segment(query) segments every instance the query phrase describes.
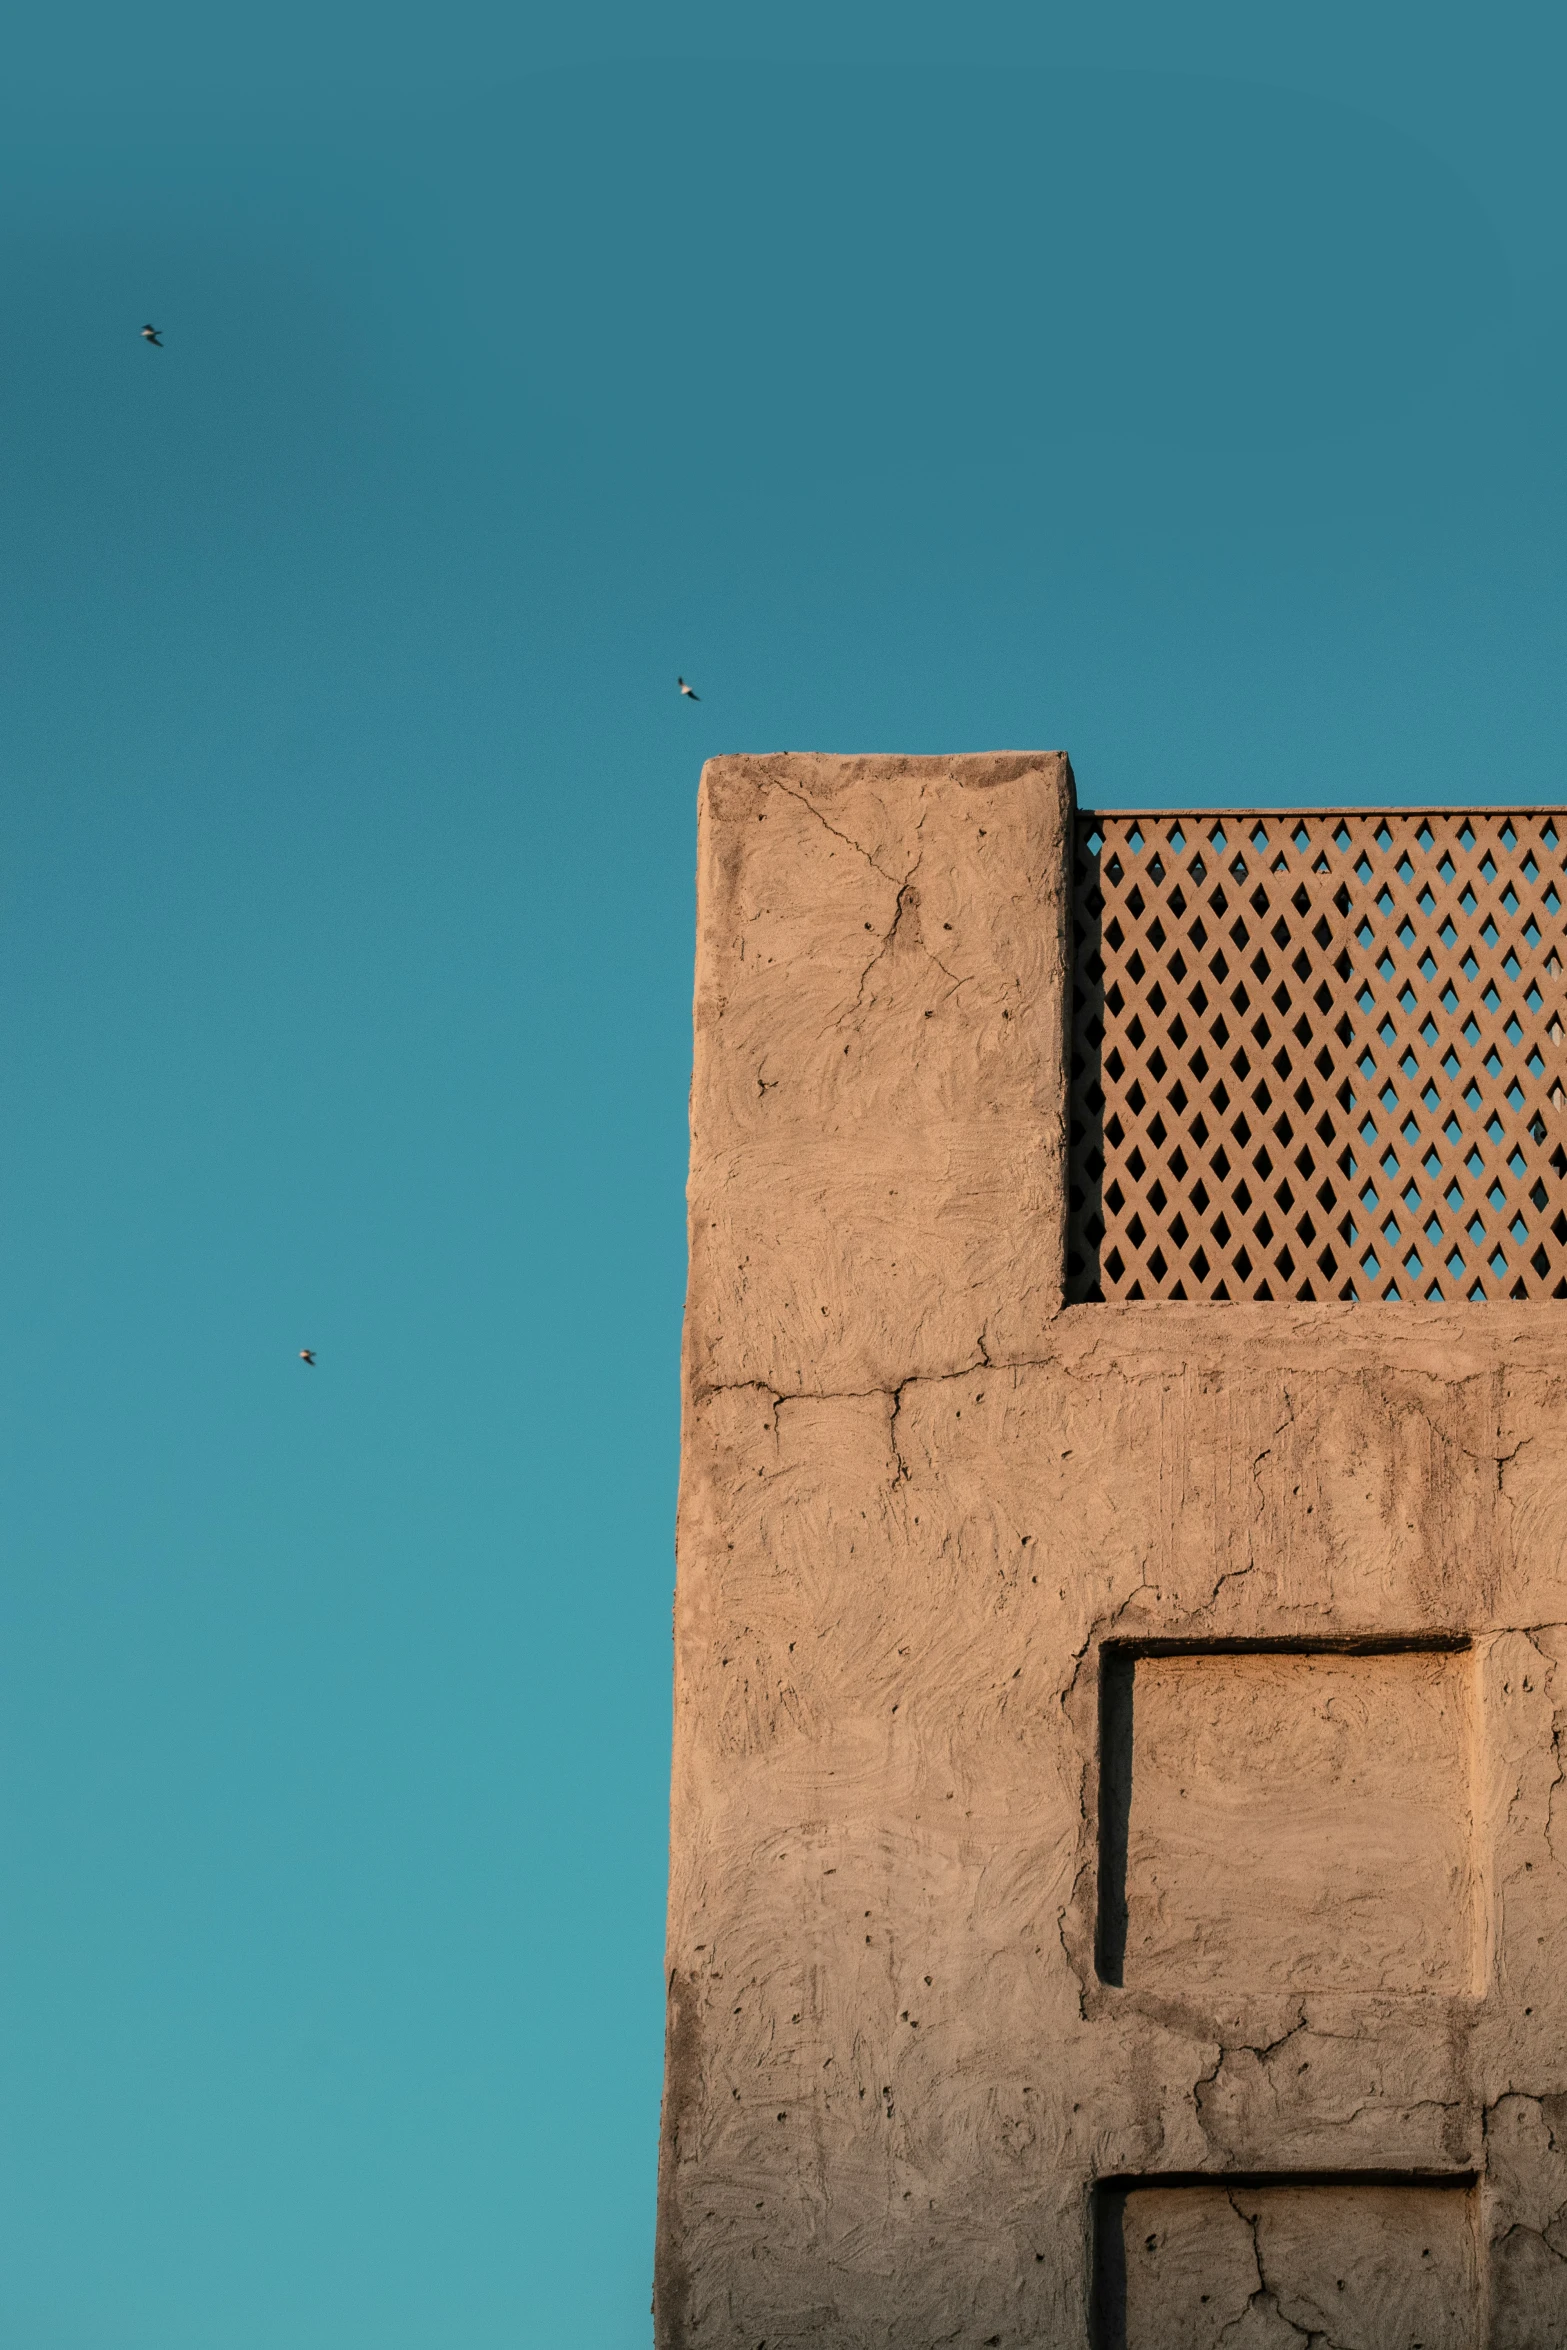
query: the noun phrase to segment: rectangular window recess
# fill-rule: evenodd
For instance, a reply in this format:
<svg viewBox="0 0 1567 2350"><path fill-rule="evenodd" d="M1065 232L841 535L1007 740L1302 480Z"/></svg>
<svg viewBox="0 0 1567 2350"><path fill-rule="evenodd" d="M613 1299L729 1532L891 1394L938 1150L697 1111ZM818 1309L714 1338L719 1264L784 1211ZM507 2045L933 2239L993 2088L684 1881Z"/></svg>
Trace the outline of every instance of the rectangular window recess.
<svg viewBox="0 0 1567 2350"><path fill-rule="evenodd" d="M1107 1642L1100 1651L1096 1969L1103 1983L1190 2001L1365 1994L1451 1997L1472 1990L1478 1958L1478 1900L1472 1851L1472 1649L1466 1634Z"/></svg>
<svg viewBox="0 0 1567 2350"><path fill-rule="evenodd" d="M1079 813L1071 882L1073 925L1067 1298L1073 1302L1478 1302L1567 1298L1567 813L1539 809Z"/></svg>
<svg viewBox="0 0 1567 2350"><path fill-rule="evenodd" d="M1155 2350L1255 2337L1354 2342L1360 2350L1477 2350L1482 2324L1475 2172L1359 2171L1149 2174L1102 2178L1092 2189L1091 2339L1095 2350Z"/></svg>

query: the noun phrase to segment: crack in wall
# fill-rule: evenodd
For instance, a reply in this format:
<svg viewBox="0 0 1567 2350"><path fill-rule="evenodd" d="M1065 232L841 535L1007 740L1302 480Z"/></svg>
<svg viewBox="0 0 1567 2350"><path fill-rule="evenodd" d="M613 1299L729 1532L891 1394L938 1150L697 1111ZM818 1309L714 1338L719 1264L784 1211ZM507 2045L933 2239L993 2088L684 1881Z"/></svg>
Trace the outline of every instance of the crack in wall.
<svg viewBox="0 0 1567 2350"><path fill-rule="evenodd" d="M837 1029L864 1009L866 985L872 972L893 948L907 912L919 910L919 895L914 885L924 857L922 848L901 878L887 869L863 845L831 823L805 794L775 778L768 779L772 786L800 804L833 836L862 856L875 874L897 892L892 922L859 975L854 1003L831 1024ZM975 974L957 974L918 931L914 943L954 989L968 984ZM927 812L923 790L913 836L917 842L922 834Z"/></svg>
<svg viewBox="0 0 1567 2350"><path fill-rule="evenodd" d="M1417 1398L1411 1400L1411 1409L1426 1425L1433 1437L1447 1449L1473 1461L1493 1464L1495 1470L1494 1491L1503 1491L1503 1472L1534 1439L1529 1434L1520 1435L1507 1451L1499 1451L1493 1446L1476 1446L1466 1442L1460 1432L1442 1425ZM1494 1391L1499 1373L1469 1373L1444 1383L1447 1394L1481 1385L1493 1391L1492 1417L1499 1422L1501 1415L1501 1399L1495 1398Z"/></svg>
<svg viewBox="0 0 1567 2350"><path fill-rule="evenodd" d="M1207 1597L1194 1612L1200 1614L1207 1613L1215 1606L1220 1592L1227 1583L1247 1578L1256 1571L1258 1562L1253 1556L1242 1566L1225 1570L1219 1575Z"/></svg>
<svg viewBox="0 0 1567 2350"><path fill-rule="evenodd" d="M940 1385L969 1377L982 1368L1002 1373L1050 1367L1050 1357L992 1359L986 1350L982 1328L973 1359L949 1370L908 1373L898 1382L854 1390L826 1389L777 1390L769 1381L757 1379L692 1383L692 1402L699 1404L719 1395L753 1392L770 1397L775 1407L803 1403L829 1404L882 1397L897 1404L908 1387L918 1384Z"/></svg>
<svg viewBox="0 0 1567 2350"><path fill-rule="evenodd" d="M1246 2314L1261 2310L1287 2328L1309 2350L1340 2350L1331 2336L1290 2317L1284 2307L1280 2289L1269 2279L1263 2256L1260 2208L1255 2214L1247 2214L1231 2191L1226 2197L1231 2209L1249 2230L1252 2243L1252 2255L1258 2282L1257 2287L1248 2297ZM1238 2316L1228 2323L1218 2338L1221 2345L1230 2339L1246 2321Z"/></svg>
<svg viewBox="0 0 1567 2350"><path fill-rule="evenodd" d="M1078 2021L1084 2023L1088 2022L1086 1988L1082 1973L1074 1962L1067 1938L1066 1925L1068 1914L1068 1905L1060 1905L1057 1910L1057 1930L1059 1944L1076 1983L1077 1991Z"/></svg>
<svg viewBox="0 0 1567 2350"><path fill-rule="evenodd" d="M764 784L797 802L833 837L853 849L881 878L894 886L898 886L895 876L887 871L861 843L831 823L805 792L790 786L773 774L763 778ZM923 823L923 806L924 794L922 789L920 825Z"/></svg>
<svg viewBox="0 0 1567 2350"><path fill-rule="evenodd" d="M905 1379L892 1391L888 1430L890 1448L897 1465L898 1482L909 1483L911 1472L898 1440L898 1422L905 1390L914 1381Z"/></svg>
<svg viewBox="0 0 1567 2350"><path fill-rule="evenodd" d="M1544 2232L1515 2221L1499 2236L1492 2240L1491 2250L1493 2259L1499 2257L1509 2243L1516 2239L1529 2240L1540 2246L1558 2264L1567 2265L1567 2254L1552 2244Z"/></svg>
<svg viewBox="0 0 1567 2350"><path fill-rule="evenodd" d="M1253 1458L1250 1469L1251 1478L1259 1500L1266 1505L1260 1482L1260 1473L1263 1463L1271 1457L1274 1447L1282 1436L1295 1424L1296 1416L1293 1400L1287 1387L1284 1392L1285 1417L1274 1429L1267 1444Z"/></svg>
<svg viewBox="0 0 1567 2350"><path fill-rule="evenodd" d="M1369 2099L1356 2106L1346 2115L1323 2115L1323 2121L1333 2126L1348 2127L1366 2114L1395 2115L1401 2122L1422 2111L1448 2114L1465 2111L1469 2101L1463 2098L1443 2099L1427 2097L1405 2101Z"/></svg>
<svg viewBox="0 0 1567 2350"><path fill-rule="evenodd" d="M832 823L804 792L770 776L765 782L802 806L833 837L853 849L897 894L892 922L860 976L854 1005L833 1023L836 1028L863 1008L865 986L873 969L892 948L906 912L918 906L918 895L912 888L924 857L922 847L901 879L886 868L859 842ZM916 942L930 961L955 986L962 986L971 975L955 974L920 934ZM927 811L922 787L914 833L916 841L921 838Z"/></svg>
<svg viewBox="0 0 1567 2350"><path fill-rule="evenodd" d="M1217 2060L1194 2080L1192 2095L1200 2129L1210 2146L1222 2151L1229 2142L1217 2116L1210 2124L1202 2092L1214 2088L1226 2067L1236 2056L1251 2055L1265 2069L1275 2056L1302 2033L1309 2033L1313 2040L1336 2040L1346 2045L1375 2048L1379 2035L1374 2025L1361 2032L1333 2032L1311 2022L1307 2001L1301 2000L1295 2022L1272 2040L1256 2043L1240 2040L1219 2040ZM1442 2098L1429 2096L1406 2099L1370 2095L1346 2112L1321 2111L1314 2114L1315 2125L1325 2128L1349 2128L1369 2113L1404 2124L1422 2111L1447 2115L1469 2111L1469 2100L1462 2097Z"/></svg>
<svg viewBox="0 0 1567 2350"><path fill-rule="evenodd" d="M906 912L913 911L917 914L920 899L913 885L920 859L900 886L892 924L860 974L854 1003L833 1021L835 1031L864 1010L866 985L872 973L893 948ZM913 942L939 972L956 988L962 987L975 975L955 973L928 944L921 931L917 931Z"/></svg>
<svg viewBox="0 0 1567 2350"><path fill-rule="evenodd" d="M1309 2029L1305 2002L1301 2000L1296 2021L1272 2040L1261 2043L1253 2043L1240 2040L1220 2043L1220 2059L1210 2078L1215 2077L1229 2057L1248 2053L1265 2065L1275 2052L1283 2047L1301 2032Z"/></svg>
<svg viewBox="0 0 1567 2350"><path fill-rule="evenodd" d="M863 1009L866 984L875 968L892 951L910 901L910 895L922 858L918 857L898 886L892 922L860 974L854 1003L834 1021L833 1026L839 1028ZM917 892L912 902L917 906Z"/></svg>

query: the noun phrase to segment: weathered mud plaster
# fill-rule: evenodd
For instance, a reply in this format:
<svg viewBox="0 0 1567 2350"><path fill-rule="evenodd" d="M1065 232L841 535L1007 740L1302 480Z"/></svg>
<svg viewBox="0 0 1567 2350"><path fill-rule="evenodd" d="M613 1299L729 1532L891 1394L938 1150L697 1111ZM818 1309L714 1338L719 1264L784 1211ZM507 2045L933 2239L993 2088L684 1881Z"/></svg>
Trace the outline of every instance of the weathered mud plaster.
<svg viewBox="0 0 1567 2350"><path fill-rule="evenodd" d="M942 760L726 759L704 775L676 1672L668 2038L656 2310L663 2349L1114 2343L1521 2349L1567 2341L1567 1847L1559 1743L1567 1705L1567 1322L1558 1306L1084 1306L1062 1311L1066 862L1072 778L1058 754Z"/></svg>

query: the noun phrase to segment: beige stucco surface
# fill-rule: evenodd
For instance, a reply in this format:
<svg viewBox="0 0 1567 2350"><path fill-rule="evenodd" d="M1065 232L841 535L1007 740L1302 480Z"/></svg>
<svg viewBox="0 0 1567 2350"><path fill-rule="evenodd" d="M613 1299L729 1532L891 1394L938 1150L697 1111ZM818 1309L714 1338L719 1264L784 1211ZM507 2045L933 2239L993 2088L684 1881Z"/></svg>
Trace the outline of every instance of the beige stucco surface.
<svg viewBox="0 0 1567 2350"><path fill-rule="evenodd" d="M1567 1947L1558 1739L1567 1693L1567 1337L1556 1306L1061 1306L1066 762L1011 753L987 760L721 760L704 775L676 1659L667 2059L656 2316L665 2350L1089 2343L1096 2212L1173 2196L1180 2273L1243 2292L1217 2340L1351 2350L1567 2342ZM1122 1981L1096 1964L1101 1659L1161 1641L1189 1647L1136 1664ZM1128 2258L1124 2314L1100 2312L1100 2338L1165 2350L1206 2339ZM1421 2334L1364 2280L1417 2235L1439 2266Z"/></svg>
<svg viewBox="0 0 1567 2350"><path fill-rule="evenodd" d="M1280 1993L1449 1993L1469 1989L1476 1976L1468 1656L1412 1651L1375 1654L1231 1652L1145 1656L1135 1666L1134 1746L1127 1860L1128 1926L1122 1980L1135 1988L1240 1997L1263 1988Z"/></svg>
<svg viewBox="0 0 1567 2350"><path fill-rule="evenodd" d="M1127 2350L1161 2350L1176 2341L1186 2350L1301 2350L1302 2343L1408 2344L1411 2350L1472 2350L1479 2295L1470 2197L1424 2185L1231 2186L1217 2184L1140 2191L1128 2197L1124 2211Z"/></svg>

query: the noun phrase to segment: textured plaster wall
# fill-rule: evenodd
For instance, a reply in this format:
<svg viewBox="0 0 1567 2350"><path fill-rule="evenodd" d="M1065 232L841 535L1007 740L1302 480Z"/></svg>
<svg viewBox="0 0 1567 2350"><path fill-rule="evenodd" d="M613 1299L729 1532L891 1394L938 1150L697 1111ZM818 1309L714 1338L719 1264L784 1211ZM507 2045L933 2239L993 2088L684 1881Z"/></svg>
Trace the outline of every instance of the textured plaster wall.
<svg viewBox="0 0 1567 2350"><path fill-rule="evenodd" d="M703 777L668 1972L669 2016L656 2311L663 2350L936 2344L1440 2350L1567 2344L1567 1834L1557 1815L1567 1691L1567 1340L1555 1306L1061 1306L1065 887L1071 776L1054 754L946 760L725 759Z"/></svg>

